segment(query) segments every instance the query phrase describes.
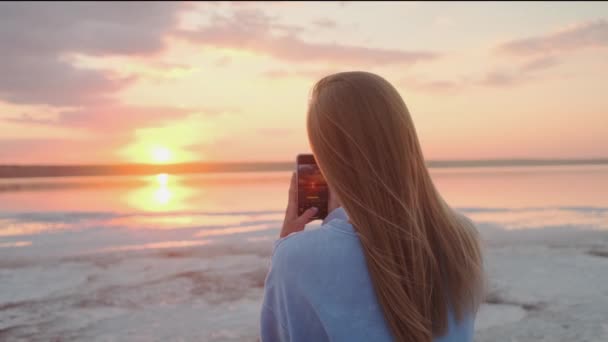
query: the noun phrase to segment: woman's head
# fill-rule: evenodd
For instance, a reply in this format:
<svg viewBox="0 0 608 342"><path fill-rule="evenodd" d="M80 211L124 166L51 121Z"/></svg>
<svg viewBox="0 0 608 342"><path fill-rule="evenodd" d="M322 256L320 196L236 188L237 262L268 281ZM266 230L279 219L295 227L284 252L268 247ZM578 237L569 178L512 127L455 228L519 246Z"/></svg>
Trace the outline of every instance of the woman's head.
<svg viewBox="0 0 608 342"><path fill-rule="evenodd" d="M328 76L320 80L314 87L308 113L308 133L312 149L330 185L341 188L335 190L340 193L358 190L381 191L391 193L395 191L413 194L408 187L418 185L410 179L424 167L424 163L414 126L406 106L399 94L389 82L374 74L363 72L346 72ZM402 182L398 188L390 189L378 183L388 179ZM353 189L353 185L368 182L369 186ZM381 199L393 202L391 195Z"/></svg>
<svg viewBox="0 0 608 342"><path fill-rule="evenodd" d="M413 122L406 106L398 92L391 84L379 76L365 72L345 72L328 76L320 80L314 87L308 113L308 134L312 150L330 187L337 195L348 214L361 240L374 286L385 316L394 335L398 340L417 341L430 341L433 335L441 334L447 326L447 312L451 308L459 319L468 310L475 310L481 285L481 257L473 227L467 220L456 214L446 205L436 191L426 167Z"/></svg>

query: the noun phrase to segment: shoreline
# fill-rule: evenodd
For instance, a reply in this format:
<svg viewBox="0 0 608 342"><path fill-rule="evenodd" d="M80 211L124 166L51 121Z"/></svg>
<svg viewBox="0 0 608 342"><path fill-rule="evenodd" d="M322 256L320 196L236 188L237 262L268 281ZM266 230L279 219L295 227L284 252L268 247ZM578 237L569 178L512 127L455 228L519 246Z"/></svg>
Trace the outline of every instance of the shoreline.
<svg viewBox="0 0 608 342"><path fill-rule="evenodd" d="M192 163L166 164L129 164L85 165L0 165L0 179L7 178L34 178L59 177L108 176L145 175L153 175L162 173L173 174L201 174L224 173L261 172L277 172L293 170L293 162L194 162ZM525 167L560 166L589 166L608 165L608 159L599 158L597 159L504 159L482 160L432 160L427 162L427 166L432 169L483 168L493 167L502 168Z"/></svg>

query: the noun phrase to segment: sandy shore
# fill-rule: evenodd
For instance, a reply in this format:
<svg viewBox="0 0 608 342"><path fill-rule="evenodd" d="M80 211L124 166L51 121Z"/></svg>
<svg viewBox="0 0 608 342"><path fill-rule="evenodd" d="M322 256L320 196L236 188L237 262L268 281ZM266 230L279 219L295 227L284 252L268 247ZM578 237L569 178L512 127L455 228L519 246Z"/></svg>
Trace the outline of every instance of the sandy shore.
<svg viewBox="0 0 608 342"><path fill-rule="evenodd" d="M253 341L257 339L259 306L272 243L276 230L275 226L242 239L205 243L201 239L201 245L157 245L150 248L126 248L110 250L88 250L87 245L116 235L137 240L137 236L126 237L119 227L94 230L75 236L58 233L44 235L38 238L56 242L34 254L15 248L0 248L0 341ZM479 313L476 325L476 341L608 341L608 234L603 225L607 212L603 209L598 212L587 210L576 214L586 218L585 223L522 228L512 221L499 223L489 221L484 212L471 214L483 235L489 288L486 300ZM76 252L61 248L76 241L85 248Z"/></svg>

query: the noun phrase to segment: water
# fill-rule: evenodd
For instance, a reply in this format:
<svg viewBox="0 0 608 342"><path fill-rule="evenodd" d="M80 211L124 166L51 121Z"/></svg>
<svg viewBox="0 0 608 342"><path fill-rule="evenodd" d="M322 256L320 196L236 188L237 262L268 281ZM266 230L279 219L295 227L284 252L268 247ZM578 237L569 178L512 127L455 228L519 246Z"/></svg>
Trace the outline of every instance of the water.
<svg viewBox="0 0 608 342"><path fill-rule="evenodd" d="M68 244L59 252L66 253L88 250L145 246L152 248L171 247L174 240L177 246L207 243L238 236L244 238L273 238L283 217L290 174L281 172L269 173L240 173L179 176L163 174L151 176L61 178L5 180L0 182L0 248L12 248L1 253L37 254L51 242L43 237L64 234L72 241L94 229L121 231L119 238ZM569 224L588 225L600 229L606 229L605 210L608 206L608 166L564 166L560 167L479 168L433 169L432 175L437 187L449 204L477 220L497 221L511 228Z"/></svg>
<svg viewBox="0 0 608 342"><path fill-rule="evenodd" d="M172 175L0 180L0 339L50 340L55 339L98 340L254 340L257 335L257 313L272 243L277 238L285 207L290 174L284 172L192 175ZM513 261L530 250L512 250L528 244L536 254L542 248L556 248L551 260L559 260L569 248L576 248L577 258L568 257L561 266L603 251L607 241L608 220L608 165L578 166L467 168L431 169L432 177L447 202L476 221L488 248L489 271L497 279L492 288L502 295L497 321L519 322L526 314L525 305L536 282L522 290L499 280L511 272L522 272L524 265ZM486 319L479 324L481 338L493 339L500 324L492 321L492 306L488 305ZM593 268L597 258L582 263ZM506 258L496 256L510 248Z"/></svg>

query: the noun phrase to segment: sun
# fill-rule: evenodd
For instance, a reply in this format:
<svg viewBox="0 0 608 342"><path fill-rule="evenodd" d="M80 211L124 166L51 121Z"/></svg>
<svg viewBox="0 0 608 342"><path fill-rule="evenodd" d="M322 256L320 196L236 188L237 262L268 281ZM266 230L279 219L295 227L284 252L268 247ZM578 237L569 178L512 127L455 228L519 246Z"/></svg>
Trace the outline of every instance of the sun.
<svg viewBox="0 0 608 342"><path fill-rule="evenodd" d="M165 147L160 146L162 147L154 147L151 152L152 154L152 158L155 163L166 163L171 161L172 159L172 155L171 150Z"/></svg>

